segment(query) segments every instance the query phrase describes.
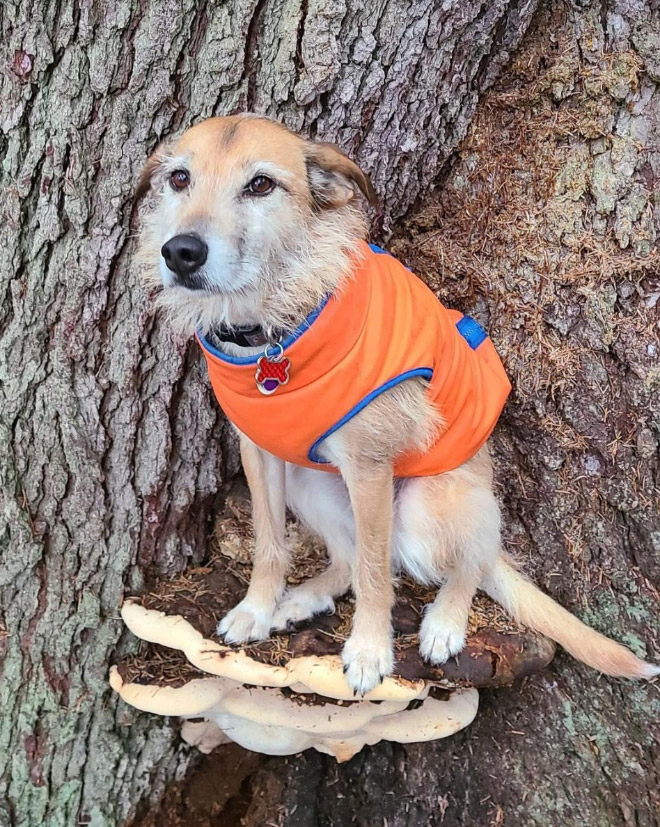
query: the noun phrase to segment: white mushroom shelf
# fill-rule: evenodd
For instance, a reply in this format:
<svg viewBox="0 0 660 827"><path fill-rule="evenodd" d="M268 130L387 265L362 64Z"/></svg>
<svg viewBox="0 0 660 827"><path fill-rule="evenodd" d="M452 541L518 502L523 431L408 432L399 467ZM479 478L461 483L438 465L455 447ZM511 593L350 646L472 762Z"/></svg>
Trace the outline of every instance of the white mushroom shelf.
<svg viewBox="0 0 660 827"><path fill-rule="evenodd" d="M513 624L498 607L481 597L475 602L467 645L459 657L441 667L431 667L420 658L416 633L422 606L431 596L405 580L399 585L399 601L393 613L397 656L396 673L362 699L356 700L345 679L339 652L350 625L351 605L345 601L339 604L336 617L315 619L307 628L247 647L228 647L213 636L217 620L242 597L249 572L249 539L245 535L243 506L230 503L230 513L221 523L220 553L207 568L190 570L175 581L164 581L145 596L127 599L121 610L125 624L138 638L149 643L146 653L111 668L110 684L126 703L144 711L183 719L182 738L206 753L229 739L253 751L276 755L293 754L312 747L345 762L365 746L385 739L402 743L439 739L455 733L472 723L478 709L478 687L508 685L519 677L544 667L554 655L554 644ZM312 557L295 532L289 540L299 547L299 569L309 576Z"/></svg>
<svg viewBox="0 0 660 827"><path fill-rule="evenodd" d="M300 695L285 695L281 689L245 685L227 678L212 677L193 680L179 688L124 683L117 669L113 667L110 680L112 686L126 702L142 710L163 715L174 715L183 718L182 738L205 753L229 739L248 749L272 755L288 755L311 748L332 755L339 761L349 760L364 746L373 744L383 739L403 743L433 740L451 735L471 723L478 709L478 690L462 689L452 693L444 700L426 697L417 708L409 709L409 702L403 700L342 702L314 698L313 702L305 702ZM426 696L429 688L425 687L421 695ZM184 719L201 717L202 721Z"/></svg>

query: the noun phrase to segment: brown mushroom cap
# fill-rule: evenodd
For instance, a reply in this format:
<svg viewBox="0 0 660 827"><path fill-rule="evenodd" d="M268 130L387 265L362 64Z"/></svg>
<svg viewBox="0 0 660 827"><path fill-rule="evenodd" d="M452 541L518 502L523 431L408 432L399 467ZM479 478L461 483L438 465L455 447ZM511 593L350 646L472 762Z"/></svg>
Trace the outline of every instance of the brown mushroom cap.
<svg viewBox="0 0 660 827"><path fill-rule="evenodd" d="M314 692L332 698L350 700L355 697L344 676L341 658L336 654L317 654L279 657L280 663L254 658L252 648L231 647L204 637L190 622L180 615L169 615L154 609L148 609L131 599L122 606L122 616L129 629L138 637L144 640L182 651L193 666L205 673L251 685L269 687L290 687L297 691ZM413 681L397 677L390 677L366 696L370 700L411 700L420 696L425 688L425 680Z"/></svg>
<svg viewBox="0 0 660 827"><path fill-rule="evenodd" d="M217 621L244 596L250 573L249 507L244 499L229 499L219 526L211 562L206 567L192 569L173 581L162 581L148 593L127 600L121 610L125 623L139 638L152 644L141 657L126 661L111 671L111 685L127 702L139 708L161 714L206 718L206 722L186 727L189 737L207 748L221 740L220 730L230 727L232 738L253 749L282 754L313 746L343 759L365 744L385 738L419 740L446 735L468 724L476 713L477 693L464 687L501 686L545 666L554 656L554 643L519 627L485 596L476 596L470 620L467 645L458 657L439 667L430 666L420 658L417 633L424 606L433 600L435 590L424 588L403 577L399 585L393 617L396 660L394 673L362 700L356 701L344 676L339 652L351 629L353 605L349 599L338 600L335 615L315 618L293 633L277 634L256 645L228 646L216 636ZM303 537L296 526L289 526L289 541L296 558L290 586L318 573L326 565L323 552ZM422 702L425 712L407 707L412 700ZM306 711L292 714L291 705L302 703Z"/></svg>
<svg viewBox="0 0 660 827"><path fill-rule="evenodd" d="M337 698L352 699L352 693L344 678L340 658L341 648L350 631L353 605L349 599L338 601L335 616L318 616L293 633L273 634L267 641L238 647L225 645L216 635L216 623L244 595L249 576L249 564L220 554L207 567L192 569L176 580L162 582L147 594L129 599L122 608L122 615L129 628L141 639L183 651L191 665L204 672L260 685L282 687L300 683L309 690ZM402 578L397 591L397 603L393 612L396 661L394 673L371 697L384 700L394 697L415 698L426 681L449 688L460 686L489 687L506 685L547 665L553 657L555 648L552 642L515 624L498 605L479 594L473 604L466 647L457 657L439 667L427 664L420 656L417 633L424 605L433 599L435 592Z"/></svg>

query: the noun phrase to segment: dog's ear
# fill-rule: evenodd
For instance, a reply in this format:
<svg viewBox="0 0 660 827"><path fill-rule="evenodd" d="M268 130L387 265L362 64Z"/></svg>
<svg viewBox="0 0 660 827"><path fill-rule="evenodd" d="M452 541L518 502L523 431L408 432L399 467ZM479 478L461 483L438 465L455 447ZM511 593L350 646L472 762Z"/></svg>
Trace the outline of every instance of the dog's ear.
<svg viewBox="0 0 660 827"><path fill-rule="evenodd" d="M162 162L163 158L163 146L161 143L147 160L142 170L133 197L133 204L136 204L144 197L151 187L152 177Z"/></svg>
<svg viewBox="0 0 660 827"><path fill-rule="evenodd" d="M351 160L332 144L308 142L306 149L306 162L310 187L315 203L321 208L338 208L350 202L356 196L355 184L371 204L376 204L376 194L368 176Z"/></svg>

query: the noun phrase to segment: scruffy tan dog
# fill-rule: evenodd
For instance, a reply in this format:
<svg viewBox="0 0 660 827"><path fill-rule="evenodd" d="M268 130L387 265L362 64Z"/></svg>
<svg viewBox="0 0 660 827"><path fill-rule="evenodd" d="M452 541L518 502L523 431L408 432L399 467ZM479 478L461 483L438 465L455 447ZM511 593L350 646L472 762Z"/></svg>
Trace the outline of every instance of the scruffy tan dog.
<svg viewBox="0 0 660 827"><path fill-rule="evenodd" d="M176 326L191 335L197 330L210 365L251 365L249 405L256 404L263 430L248 437L240 432L241 454L252 497L256 541L253 572L247 595L219 624L219 633L232 644L267 638L273 629L283 629L334 607L334 599L352 587L356 600L353 628L342 655L348 682L356 693L365 694L393 670L393 645L390 615L393 599L393 571L404 569L421 582L441 584L437 598L426 610L420 631L421 654L432 663L441 663L462 650L472 596L481 587L524 624L556 640L581 661L611 675L650 679L660 671L585 625L536 588L510 564L500 548L500 512L493 491L490 457L484 445L459 466L443 473L401 477L395 472L402 458L414 454L423 458L444 434L446 412L429 398L429 373L411 371L404 380L388 384L356 411L329 411L336 426L316 445L316 463L292 464L263 449L270 427L268 406L296 370L292 343L323 328L326 303L350 295L365 247L366 226L357 191L373 200L371 185L360 169L333 146L311 142L262 117L237 116L207 120L187 131L178 141L160 147L148 161L137 188L137 198L149 195L144 211L140 254L151 285L159 289L158 302ZM285 543L285 510L287 505L326 542L331 564L323 574L287 591L285 579L290 560ZM213 379L217 395L223 400L224 380ZM306 425L306 411L300 410L298 424ZM340 473L328 473L322 464L329 463Z"/></svg>

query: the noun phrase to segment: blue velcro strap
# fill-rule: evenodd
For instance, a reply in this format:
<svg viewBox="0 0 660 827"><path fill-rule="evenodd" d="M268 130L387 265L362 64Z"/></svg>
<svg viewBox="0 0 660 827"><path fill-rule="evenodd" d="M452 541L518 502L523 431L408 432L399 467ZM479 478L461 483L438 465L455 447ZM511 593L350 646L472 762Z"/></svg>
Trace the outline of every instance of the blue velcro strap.
<svg viewBox="0 0 660 827"><path fill-rule="evenodd" d="M476 350L488 337L481 325L472 318L466 315L462 317L456 325L458 331L472 349Z"/></svg>

